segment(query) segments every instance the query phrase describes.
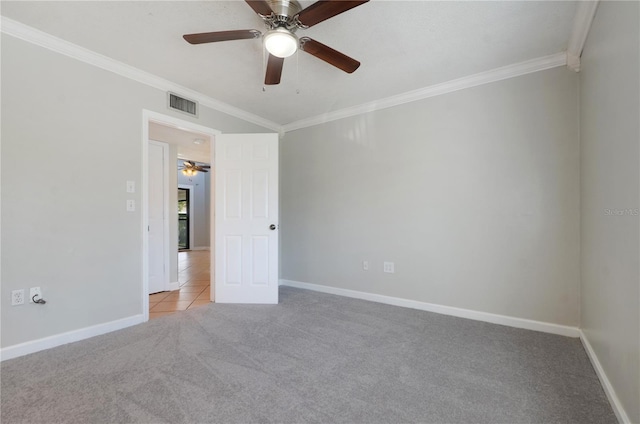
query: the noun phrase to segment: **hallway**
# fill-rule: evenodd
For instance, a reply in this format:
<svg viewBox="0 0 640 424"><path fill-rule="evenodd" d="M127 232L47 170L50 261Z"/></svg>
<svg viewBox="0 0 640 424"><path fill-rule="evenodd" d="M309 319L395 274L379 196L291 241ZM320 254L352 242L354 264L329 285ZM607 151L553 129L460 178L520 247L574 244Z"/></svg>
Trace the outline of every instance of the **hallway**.
<svg viewBox="0 0 640 424"><path fill-rule="evenodd" d="M210 251L201 250L195 251L186 250L178 252L178 278L180 285L180 289L175 291L162 292L149 295L149 320L180 311L193 308L207 304L211 301L210 294Z"/></svg>

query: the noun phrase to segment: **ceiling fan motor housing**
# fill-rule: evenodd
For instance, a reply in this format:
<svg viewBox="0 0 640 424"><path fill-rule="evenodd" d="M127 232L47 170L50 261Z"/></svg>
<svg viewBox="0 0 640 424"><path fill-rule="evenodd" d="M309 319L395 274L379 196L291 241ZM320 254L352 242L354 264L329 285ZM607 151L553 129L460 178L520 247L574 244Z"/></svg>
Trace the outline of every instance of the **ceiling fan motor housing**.
<svg viewBox="0 0 640 424"><path fill-rule="evenodd" d="M293 32L298 28L298 26L293 18L302 10L301 6L297 0L267 0L267 2L273 11L273 15L269 16L263 16L265 22L270 29L273 29L283 27Z"/></svg>

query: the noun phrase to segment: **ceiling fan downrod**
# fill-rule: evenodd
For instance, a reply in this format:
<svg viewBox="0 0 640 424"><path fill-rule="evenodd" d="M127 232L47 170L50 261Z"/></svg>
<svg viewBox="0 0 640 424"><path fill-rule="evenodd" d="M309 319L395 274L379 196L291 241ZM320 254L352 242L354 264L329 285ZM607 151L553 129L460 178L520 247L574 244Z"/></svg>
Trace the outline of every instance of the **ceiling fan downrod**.
<svg viewBox="0 0 640 424"><path fill-rule="evenodd" d="M269 29L284 28L294 33L298 28L302 28L301 23L296 19L298 14L302 9L298 1L294 0L266 0L272 11L270 14L266 15L259 14Z"/></svg>

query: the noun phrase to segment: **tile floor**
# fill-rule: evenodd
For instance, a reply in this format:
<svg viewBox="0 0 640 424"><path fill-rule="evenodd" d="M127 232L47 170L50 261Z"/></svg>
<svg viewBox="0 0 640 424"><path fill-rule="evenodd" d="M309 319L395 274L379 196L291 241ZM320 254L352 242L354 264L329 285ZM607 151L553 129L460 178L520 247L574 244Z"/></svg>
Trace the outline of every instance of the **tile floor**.
<svg viewBox="0 0 640 424"><path fill-rule="evenodd" d="M151 319L207 304L213 299L210 296L210 251L198 250L200 251L180 251L178 254L178 278L180 285L180 289L175 291L155 293L149 296L149 318Z"/></svg>

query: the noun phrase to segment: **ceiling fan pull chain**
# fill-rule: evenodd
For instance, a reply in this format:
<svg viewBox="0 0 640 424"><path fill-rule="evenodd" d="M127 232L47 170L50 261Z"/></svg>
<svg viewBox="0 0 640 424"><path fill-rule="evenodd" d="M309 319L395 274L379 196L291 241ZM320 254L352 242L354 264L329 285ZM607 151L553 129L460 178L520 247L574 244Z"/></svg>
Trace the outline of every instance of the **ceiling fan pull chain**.
<svg viewBox="0 0 640 424"><path fill-rule="evenodd" d="M264 45L262 47L262 54L263 58L262 63L262 75L265 75L266 71L266 57ZM265 92L266 92L266 87L263 83L262 91Z"/></svg>
<svg viewBox="0 0 640 424"><path fill-rule="evenodd" d="M300 94L300 87L299 68L299 48L296 52L296 86L297 86L296 90L296 94Z"/></svg>

